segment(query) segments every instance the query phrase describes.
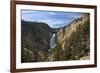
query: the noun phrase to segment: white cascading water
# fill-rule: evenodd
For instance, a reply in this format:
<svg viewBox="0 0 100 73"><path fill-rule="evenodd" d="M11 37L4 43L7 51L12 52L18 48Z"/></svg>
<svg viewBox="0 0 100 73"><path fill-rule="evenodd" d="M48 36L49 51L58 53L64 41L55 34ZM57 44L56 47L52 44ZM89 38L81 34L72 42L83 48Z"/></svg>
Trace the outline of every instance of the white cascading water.
<svg viewBox="0 0 100 73"><path fill-rule="evenodd" d="M56 46L56 39L55 34L53 34L50 40L50 48L55 48Z"/></svg>

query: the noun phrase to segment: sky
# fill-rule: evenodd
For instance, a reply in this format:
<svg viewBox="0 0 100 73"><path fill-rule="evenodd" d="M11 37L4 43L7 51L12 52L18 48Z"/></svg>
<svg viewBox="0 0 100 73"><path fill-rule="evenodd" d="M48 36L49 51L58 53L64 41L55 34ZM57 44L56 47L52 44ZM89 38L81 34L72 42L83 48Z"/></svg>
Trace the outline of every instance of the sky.
<svg viewBox="0 0 100 73"><path fill-rule="evenodd" d="M34 22L34 21L47 23L51 28L58 28L66 26L68 24L77 18L79 18L82 14L83 13L73 12L68 12L54 11L39 11L35 10L37 11L33 10L22 10L21 13L22 18L21 16L21 18L22 20Z"/></svg>

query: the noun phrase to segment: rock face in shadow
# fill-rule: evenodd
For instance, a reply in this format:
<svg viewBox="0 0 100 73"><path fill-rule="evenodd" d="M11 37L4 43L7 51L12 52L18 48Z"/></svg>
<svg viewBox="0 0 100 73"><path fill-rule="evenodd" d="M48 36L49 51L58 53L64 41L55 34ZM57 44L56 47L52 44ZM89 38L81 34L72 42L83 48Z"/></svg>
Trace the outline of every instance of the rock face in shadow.
<svg viewBox="0 0 100 73"><path fill-rule="evenodd" d="M37 61L44 61L46 57L47 50L49 49L49 44L51 36L54 30L49 27L46 23L40 22L31 22L23 21L22 19L21 24L21 28L22 26L21 31L21 37L22 51L22 62ZM34 60L31 60L31 55L32 54L28 52L30 51L33 52L34 58ZM27 57L25 56L29 53L30 55L30 56ZM25 48L29 50L29 51L26 51Z"/></svg>

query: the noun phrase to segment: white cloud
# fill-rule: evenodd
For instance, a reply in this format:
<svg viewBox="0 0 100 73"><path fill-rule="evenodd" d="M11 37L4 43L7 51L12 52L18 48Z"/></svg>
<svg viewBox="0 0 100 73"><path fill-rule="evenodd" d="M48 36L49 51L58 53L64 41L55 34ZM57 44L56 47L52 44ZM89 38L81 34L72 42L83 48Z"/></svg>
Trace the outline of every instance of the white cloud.
<svg viewBox="0 0 100 73"><path fill-rule="evenodd" d="M57 14L54 12L49 12L49 14L53 15Z"/></svg>

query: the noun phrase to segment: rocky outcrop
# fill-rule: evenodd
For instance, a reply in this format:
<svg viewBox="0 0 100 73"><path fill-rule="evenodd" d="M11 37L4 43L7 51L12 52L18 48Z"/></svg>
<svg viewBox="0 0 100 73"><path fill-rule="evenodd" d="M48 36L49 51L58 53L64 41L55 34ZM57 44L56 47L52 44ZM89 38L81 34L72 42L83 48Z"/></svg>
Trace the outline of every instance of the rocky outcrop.
<svg viewBox="0 0 100 73"><path fill-rule="evenodd" d="M67 26L64 27L57 32L57 41L62 47L62 48L65 52L66 56L70 56L70 58L73 57L73 59L78 59L83 56L87 55L89 52L89 47L90 39L89 41L90 38L89 33L90 35L89 31L90 33L90 27L89 29L90 25L89 21L90 23L89 19L90 20L89 18L89 14L83 14L80 18L76 19Z"/></svg>
<svg viewBox="0 0 100 73"><path fill-rule="evenodd" d="M64 27L60 29L57 33L57 42L59 42L62 46L63 49L66 41L66 39L68 39L71 35L72 34L74 33L72 32L76 32L78 27L80 26L84 26L84 23L89 19L89 15L87 14L83 14L83 16L77 19L76 19L67 26Z"/></svg>

